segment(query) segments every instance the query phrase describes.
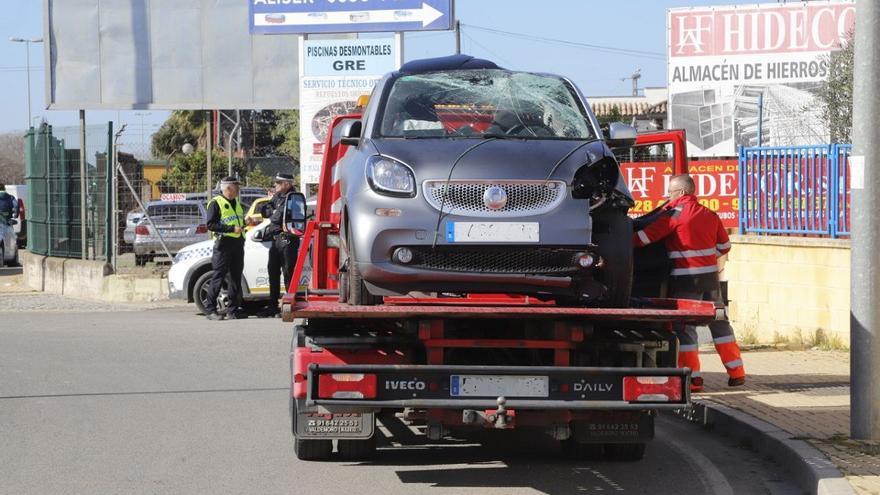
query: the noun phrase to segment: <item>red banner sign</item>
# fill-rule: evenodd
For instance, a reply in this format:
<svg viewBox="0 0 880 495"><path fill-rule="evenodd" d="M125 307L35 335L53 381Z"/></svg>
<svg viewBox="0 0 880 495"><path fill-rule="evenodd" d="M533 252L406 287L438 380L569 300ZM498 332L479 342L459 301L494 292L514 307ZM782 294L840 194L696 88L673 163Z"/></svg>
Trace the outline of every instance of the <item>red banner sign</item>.
<svg viewBox="0 0 880 495"><path fill-rule="evenodd" d="M688 162L689 174L693 177L697 188L696 194L702 204L716 212L726 228L739 228L738 159L708 159ZM634 217L647 213L666 201L665 195L669 181L673 174L672 161L659 161L657 162L643 162L621 163L621 170L636 203L629 214Z"/></svg>

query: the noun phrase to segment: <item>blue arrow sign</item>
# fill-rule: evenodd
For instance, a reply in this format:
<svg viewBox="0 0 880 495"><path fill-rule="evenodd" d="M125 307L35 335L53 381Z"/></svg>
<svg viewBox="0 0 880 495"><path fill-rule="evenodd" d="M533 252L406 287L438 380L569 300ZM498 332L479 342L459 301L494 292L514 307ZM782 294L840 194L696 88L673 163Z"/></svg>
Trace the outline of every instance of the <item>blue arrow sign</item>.
<svg viewBox="0 0 880 495"><path fill-rule="evenodd" d="M388 32L434 30L450 30L453 22L452 0L249 0L250 30L251 34L301 34L324 33Z"/></svg>

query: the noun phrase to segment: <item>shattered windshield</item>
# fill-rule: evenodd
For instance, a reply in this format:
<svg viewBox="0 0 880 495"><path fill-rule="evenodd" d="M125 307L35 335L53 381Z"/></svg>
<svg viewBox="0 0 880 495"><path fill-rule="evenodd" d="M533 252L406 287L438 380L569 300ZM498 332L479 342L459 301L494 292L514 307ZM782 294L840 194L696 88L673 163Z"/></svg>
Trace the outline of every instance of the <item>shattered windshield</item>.
<svg viewBox="0 0 880 495"><path fill-rule="evenodd" d="M403 76L395 81L387 101L382 122L381 134L386 137L421 138L454 137L509 137L535 139L563 139L586 140L595 137L586 115L570 87L558 77L491 69L440 72Z"/></svg>

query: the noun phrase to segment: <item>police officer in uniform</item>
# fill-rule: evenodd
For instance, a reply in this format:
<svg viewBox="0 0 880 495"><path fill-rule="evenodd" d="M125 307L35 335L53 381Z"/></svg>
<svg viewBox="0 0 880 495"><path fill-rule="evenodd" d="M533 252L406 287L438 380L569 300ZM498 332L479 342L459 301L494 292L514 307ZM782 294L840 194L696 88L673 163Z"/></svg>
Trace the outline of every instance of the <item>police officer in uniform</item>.
<svg viewBox="0 0 880 495"><path fill-rule="evenodd" d="M241 292L241 281L244 265L244 235L245 217L242 206L238 198L240 183L235 177L230 176L221 180L221 194L212 198L207 207L207 227L215 241L213 249L212 262L213 273L205 306L206 315L209 320L222 320L223 316L217 313L216 302L224 280L226 280L229 305L226 317L230 319L247 318L240 312Z"/></svg>
<svg viewBox="0 0 880 495"><path fill-rule="evenodd" d="M296 261L300 242L298 233L288 231L288 227L284 223L284 210L289 194L295 192L293 184L294 178L291 174L278 173L275 178L273 199L263 207L263 217L270 217L270 225L265 229L264 240L271 240L267 265L270 288L270 299L269 306L259 316L264 317L277 317L280 313L278 305L280 297L280 280L282 273L285 284L289 284Z"/></svg>

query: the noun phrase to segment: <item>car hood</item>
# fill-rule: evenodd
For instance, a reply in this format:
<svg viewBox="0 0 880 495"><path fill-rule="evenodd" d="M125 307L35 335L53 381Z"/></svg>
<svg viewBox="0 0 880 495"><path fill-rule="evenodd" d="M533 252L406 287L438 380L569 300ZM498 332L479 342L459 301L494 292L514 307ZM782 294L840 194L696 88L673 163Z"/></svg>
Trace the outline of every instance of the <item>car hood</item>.
<svg viewBox="0 0 880 495"><path fill-rule="evenodd" d="M432 179L446 179L452 166L462 153L467 152L456 166L452 174L452 179L513 179L518 180L545 179L558 161L569 155L549 178L562 180L570 184L576 171L583 166L594 162L611 153L602 141L536 140L514 139L481 140L473 139L373 139L370 147L381 154L398 160L413 168L417 182Z"/></svg>

